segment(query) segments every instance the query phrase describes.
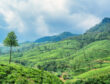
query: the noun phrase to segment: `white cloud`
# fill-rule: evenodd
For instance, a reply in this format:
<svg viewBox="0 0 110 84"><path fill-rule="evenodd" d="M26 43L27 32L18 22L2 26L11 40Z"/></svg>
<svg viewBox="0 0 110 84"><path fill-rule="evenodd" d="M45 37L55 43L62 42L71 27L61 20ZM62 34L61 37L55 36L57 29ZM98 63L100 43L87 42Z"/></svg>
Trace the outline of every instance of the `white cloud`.
<svg viewBox="0 0 110 84"><path fill-rule="evenodd" d="M108 0L0 0L0 14L2 14L3 15L5 20L8 24L9 25L8 30L15 30L19 32L19 33L23 33L24 36L26 34L24 33L29 33L31 35L32 32L34 32L34 35L39 36L52 35L52 33L56 33L58 32L54 32L54 30L57 30L59 27L55 29L55 28L53 27L56 25L50 26L52 24L47 23L47 21L48 19L53 21L57 23L57 22L61 21L62 24L58 23L59 25L63 25L64 23L64 26L59 29L63 31L64 31L65 24L69 25L69 27L66 27L65 30L70 30L74 31L78 30L78 32L81 31L81 33L98 23L99 23L101 19L99 18L98 14L104 14L102 13L105 9L108 13L108 11L107 7L110 5L109 3L110 1ZM52 29L52 27L54 28L54 29Z"/></svg>
<svg viewBox="0 0 110 84"><path fill-rule="evenodd" d="M25 28L22 20L19 15L18 13L17 15L17 12L12 10L10 7L10 5L7 5L11 2L9 1L6 2L2 0L0 2L0 13L3 14L5 20L8 24L9 25L8 28L10 30L16 30L21 33L23 32ZM5 3L6 3L6 4L5 5Z"/></svg>
<svg viewBox="0 0 110 84"><path fill-rule="evenodd" d="M73 15L76 20L77 18L76 23L77 21L77 27L81 28L85 30L86 30L96 25L97 24L99 24L101 20L100 18L95 16L91 14L79 13L81 14L77 14Z"/></svg>
<svg viewBox="0 0 110 84"><path fill-rule="evenodd" d="M44 18L45 17L41 16L37 19L36 24L36 33L40 35L41 36L46 36L50 34L49 31L49 27L47 25L44 21Z"/></svg>
<svg viewBox="0 0 110 84"><path fill-rule="evenodd" d="M93 16L88 16L85 20L80 23L79 26L86 29L86 30L89 29L97 24L99 24L101 20L97 17Z"/></svg>
<svg viewBox="0 0 110 84"><path fill-rule="evenodd" d="M39 24L39 21L41 18L40 17L42 14L55 15L53 16L58 15L62 13L67 12L66 5L65 7L66 3L66 0L55 0L57 1L51 0L27 0L29 1L21 0L1 0L0 3L0 13L3 14L3 15L5 19L5 20L9 25L8 29L14 30L18 30L18 32L22 32L21 33L27 30L31 30L28 27L29 24L27 24L25 25L26 22L24 22L25 20L23 22L22 18L29 20L31 20L27 18L33 17L37 19L35 21L37 20ZM45 35L49 34L49 30L47 29L49 28L44 25L46 25L44 20L40 21L40 24L44 26L39 26L38 28L36 25L35 29L37 28L38 31L39 29L39 33L40 35L43 33L40 31L44 30L45 28L45 31L48 31L48 33L44 34ZM20 16L24 15L23 16L23 17ZM40 34L40 33L41 32L42 33ZM37 17L39 18L36 18Z"/></svg>
<svg viewBox="0 0 110 84"><path fill-rule="evenodd" d="M97 24L99 24L101 22L101 18L98 17L94 15L89 13L85 13L79 12L80 13L75 13L66 15L66 16L64 20L67 21L65 23L66 25L66 23L70 25L69 28L71 28L71 32L72 31L75 33L84 33L84 32Z"/></svg>

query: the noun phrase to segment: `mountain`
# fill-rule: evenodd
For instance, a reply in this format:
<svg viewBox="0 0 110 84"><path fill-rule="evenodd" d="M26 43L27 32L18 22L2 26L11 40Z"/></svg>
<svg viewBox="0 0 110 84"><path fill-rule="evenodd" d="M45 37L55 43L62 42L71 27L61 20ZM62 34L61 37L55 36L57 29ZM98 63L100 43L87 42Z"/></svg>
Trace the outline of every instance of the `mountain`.
<svg viewBox="0 0 110 84"><path fill-rule="evenodd" d="M110 18L104 18L101 22L88 30L83 34L75 37L71 37L71 39L79 41L85 43L83 44L88 44L93 42L96 41L103 40L107 40L108 39L109 41L110 37Z"/></svg>
<svg viewBox="0 0 110 84"><path fill-rule="evenodd" d="M101 22L87 31L85 34L85 36L87 39L91 39L92 41L103 40L110 39L110 18L105 18L101 21L103 22Z"/></svg>
<svg viewBox="0 0 110 84"><path fill-rule="evenodd" d="M35 41L36 43L49 42L55 42L60 41L69 37L76 36L78 36L78 34L73 34L69 32L64 32L60 34L59 35L51 36L44 37L39 39Z"/></svg>
<svg viewBox="0 0 110 84"><path fill-rule="evenodd" d="M86 33L93 32L110 32L110 18L105 18L101 21L103 22L101 22L87 31Z"/></svg>
<svg viewBox="0 0 110 84"><path fill-rule="evenodd" d="M36 44L38 43L33 44L34 47L28 49L28 47L24 47L26 48L26 51L23 46L23 48L19 51L13 53L12 58L12 62L23 65L29 67L33 67L37 69L41 69L39 68L41 67L46 71L53 73L65 82L66 81L68 81L64 84L108 84L110 83L109 79L110 77L110 42L109 38L110 34L109 31L109 27L110 21L109 23L109 18L104 18L100 23L90 29L85 33L81 35L75 36L59 41L52 42L48 42L44 44ZM8 63L9 55L7 54L0 56L0 62L4 64ZM56 36L60 36L61 35L63 38L62 34L65 36L63 33L59 35ZM59 84L61 83L57 83L55 84Z"/></svg>

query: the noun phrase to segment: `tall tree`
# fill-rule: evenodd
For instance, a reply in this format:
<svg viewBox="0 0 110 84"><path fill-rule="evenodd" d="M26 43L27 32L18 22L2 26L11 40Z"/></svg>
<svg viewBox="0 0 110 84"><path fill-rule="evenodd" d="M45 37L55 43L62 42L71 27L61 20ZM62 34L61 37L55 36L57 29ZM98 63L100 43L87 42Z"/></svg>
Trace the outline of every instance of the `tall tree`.
<svg viewBox="0 0 110 84"><path fill-rule="evenodd" d="M9 33L8 34L5 40L4 41L4 45L10 47L10 54L9 65L11 63L11 59L12 51L12 47L17 46L18 46L18 43L17 38L14 32L13 31Z"/></svg>

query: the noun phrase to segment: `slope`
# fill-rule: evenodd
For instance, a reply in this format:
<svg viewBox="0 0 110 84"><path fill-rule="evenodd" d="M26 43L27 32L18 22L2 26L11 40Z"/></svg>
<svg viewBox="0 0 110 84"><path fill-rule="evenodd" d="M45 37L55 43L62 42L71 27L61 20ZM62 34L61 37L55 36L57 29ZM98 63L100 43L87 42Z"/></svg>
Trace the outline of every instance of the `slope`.
<svg viewBox="0 0 110 84"><path fill-rule="evenodd" d="M110 18L104 18L101 22L88 30L83 34L78 36L69 38L69 39L73 39L76 40L81 41L85 44L87 44L91 43L95 41L101 40L105 40L110 39Z"/></svg>
<svg viewBox="0 0 110 84"><path fill-rule="evenodd" d="M34 42L38 43L49 42L55 42L60 41L69 37L76 36L78 36L78 34L73 34L69 32L64 32L58 35L52 36L50 36L44 37L39 39Z"/></svg>
<svg viewBox="0 0 110 84"><path fill-rule="evenodd" d="M78 71L76 70L81 69L83 70L77 73L79 74L89 70L97 67L98 69L100 66L100 61L103 60L102 63L104 66L108 66L108 63L104 63L104 61L109 61L110 47L110 41L108 40L97 41L92 43L88 45L83 48L80 48L80 43L74 40L64 40L66 41L56 42L58 43L45 44L38 47L38 46L31 50L27 51L23 53L14 53L12 58L13 60L13 62L19 63L23 65L37 68L42 67L46 70L49 71L59 72L63 72L67 71L67 72L72 71ZM0 57L0 61L3 62L5 61L5 63L8 62L8 55L4 55ZM76 72L75 73L74 75L77 75Z"/></svg>
<svg viewBox="0 0 110 84"><path fill-rule="evenodd" d="M20 65L16 65L14 64L8 65L0 64L0 84L8 84L6 83L11 84L43 84L41 83L45 84L43 83L48 84L63 84L63 82L58 79L58 78L51 74L47 72L43 71L30 68L27 68Z"/></svg>
<svg viewBox="0 0 110 84"><path fill-rule="evenodd" d="M110 82L109 78L110 80L110 66L102 68L92 70L84 73L75 77L74 80L70 80L65 83L67 84L89 84L87 83L92 84L109 84Z"/></svg>
<svg viewBox="0 0 110 84"><path fill-rule="evenodd" d="M31 49L23 52L14 52L13 57L13 62L22 64L22 65L30 67L38 68L42 67L45 70L52 72L57 73L58 76L62 74L60 73L68 73L63 77L66 79L72 79L75 77L91 70L98 69L106 67L108 67L110 63L110 59L109 54L110 54L110 50L109 29L109 25L110 23L108 19L106 20L105 18L105 20L101 22L98 26L93 28L93 29L88 30L85 34L78 36L66 39L62 41L57 42L47 43L40 45L35 46ZM8 62L8 54L7 54L0 57L0 61L4 63Z"/></svg>
<svg viewBox="0 0 110 84"><path fill-rule="evenodd" d="M12 57L13 61L14 62L19 63L26 66L34 67L38 67L40 64L40 66L44 66L45 70L54 71L60 71L57 69L61 69L61 71L67 67L65 64L65 62L61 59L65 58L63 59L67 58L76 52L76 50L80 49L80 43L74 40L75 41L71 40L66 40L64 41L63 41L55 43L51 43L45 44L38 46L37 46L34 48L28 51L22 52L15 52ZM0 57L1 59L0 58L1 63L2 61L4 62L5 60L5 63L8 62L8 58L9 60L8 56L10 55L7 54ZM60 65L59 67L57 66ZM64 68L62 67L65 66ZM58 64L57 62L58 60ZM54 67L53 65L54 63ZM61 60L63 61L60 61Z"/></svg>

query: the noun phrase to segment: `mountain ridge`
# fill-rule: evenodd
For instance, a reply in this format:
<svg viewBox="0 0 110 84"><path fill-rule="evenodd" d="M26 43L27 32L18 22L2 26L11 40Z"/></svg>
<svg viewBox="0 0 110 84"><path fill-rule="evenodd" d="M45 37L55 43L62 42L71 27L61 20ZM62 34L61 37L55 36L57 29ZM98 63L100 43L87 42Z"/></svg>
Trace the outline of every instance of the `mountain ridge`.
<svg viewBox="0 0 110 84"><path fill-rule="evenodd" d="M55 42L60 41L69 37L76 36L80 35L78 34L73 34L69 32L64 32L62 33L57 35L51 36L47 36L40 38L36 40L35 39L35 43L39 43L48 42Z"/></svg>
<svg viewBox="0 0 110 84"><path fill-rule="evenodd" d="M110 18L104 18L101 22L93 27L86 31L86 33L93 32L99 32L108 31L109 30L110 32Z"/></svg>
<svg viewBox="0 0 110 84"><path fill-rule="evenodd" d="M104 67L108 67L110 63L107 62L110 62L110 41L108 38L109 35L110 37L109 31L109 27L110 23L106 18L105 20L103 19L99 24L92 28L96 28L96 30L84 33L84 34L66 39L62 40L63 41L54 42L48 43L50 42L45 43L41 43L43 44L37 46L36 43L32 46L35 46L28 49L27 47L25 52L24 46L21 50L23 52L18 51L13 54L12 59L13 57L13 62L29 67L34 67L40 69L41 66L44 70L51 72L53 72L56 76L61 77L63 73L67 72L68 73L64 75L64 79L71 80L69 79L74 80L76 76L76 79L77 80L81 80L77 78L77 77L82 76L81 74L85 73L85 78L86 76L89 82L90 82L87 76L88 73L85 72L88 72L94 70L96 72L95 70L98 69L101 71L100 68L104 69L104 71L105 71ZM9 54L5 54L0 57L0 61L6 63L8 59ZM65 84L77 84L73 81L68 83ZM86 83L89 84L97 84L95 83ZM110 71L106 71L107 73L110 72ZM65 35L65 33L63 33L64 37ZM97 80L101 80L103 79L99 79ZM57 34L55 37L58 36ZM105 76L106 75L102 76L105 77ZM62 34L60 35L62 36ZM89 74L91 74L90 72ZM93 76L95 76L94 74ZM85 80L84 78L83 80ZM80 84L82 84L81 82Z"/></svg>

